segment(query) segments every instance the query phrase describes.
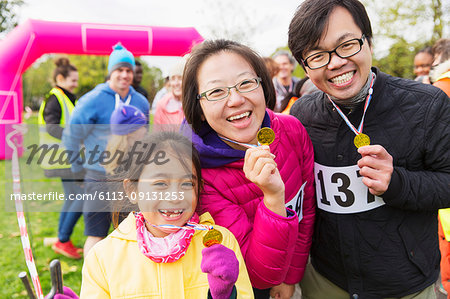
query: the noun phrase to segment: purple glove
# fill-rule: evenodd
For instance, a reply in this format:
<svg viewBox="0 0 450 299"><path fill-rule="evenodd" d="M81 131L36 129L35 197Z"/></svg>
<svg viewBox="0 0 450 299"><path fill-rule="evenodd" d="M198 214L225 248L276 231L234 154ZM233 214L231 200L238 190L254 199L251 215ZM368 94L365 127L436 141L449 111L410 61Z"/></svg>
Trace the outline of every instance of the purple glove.
<svg viewBox="0 0 450 299"><path fill-rule="evenodd" d="M202 251L201 271L208 274L208 279L211 295L215 299L228 299L230 296L234 285L237 280L239 273L239 263L234 252L230 249L220 244L217 244L210 247L206 247Z"/></svg>
<svg viewBox="0 0 450 299"><path fill-rule="evenodd" d="M72 290L68 287L64 286L63 289L64 294L56 294L54 297L54 299L79 299L78 295Z"/></svg>

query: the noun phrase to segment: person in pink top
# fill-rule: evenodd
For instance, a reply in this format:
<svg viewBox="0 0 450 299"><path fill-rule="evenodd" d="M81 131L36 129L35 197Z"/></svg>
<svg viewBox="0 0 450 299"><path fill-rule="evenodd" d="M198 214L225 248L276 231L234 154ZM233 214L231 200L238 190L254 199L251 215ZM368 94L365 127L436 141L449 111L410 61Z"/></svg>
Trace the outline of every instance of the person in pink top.
<svg viewBox="0 0 450 299"><path fill-rule="evenodd" d="M313 151L311 141L301 123L291 116L274 113L267 107L273 107L276 97L272 81L262 59L252 49L232 41L216 40L204 42L194 48L186 63L183 79L183 108L186 118L182 128L184 134L192 136L193 142L200 154L204 187L199 208L201 212L209 212L218 224L228 228L236 237L243 253L256 298L268 298L269 294L277 298L289 298L294 293L294 285L302 279L310 248L315 216L315 204L313 184ZM261 127L271 128L276 136L271 145L258 145L257 134Z"/></svg>
<svg viewBox="0 0 450 299"><path fill-rule="evenodd" d="M170 89L168 93L165 94L157 104L154 119L154 124L165 125L180 125L184 119L184 115L182 107L181 97L182 93L182 77L184 66L184 60L177 64L170 70L169 79L169 85Z"/></svg>

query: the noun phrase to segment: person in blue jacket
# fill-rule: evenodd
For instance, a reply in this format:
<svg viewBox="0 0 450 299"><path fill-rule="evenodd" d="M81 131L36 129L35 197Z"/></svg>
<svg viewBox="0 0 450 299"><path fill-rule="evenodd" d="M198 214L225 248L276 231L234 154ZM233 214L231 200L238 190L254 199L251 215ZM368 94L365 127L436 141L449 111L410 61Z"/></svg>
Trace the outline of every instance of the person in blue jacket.
<svg viewBox="0 0 450 299"><path fill-rule="evenodd" d="M80 98L77 106L73 112L68 130L64 130L63 141L69 153L78 153L72 156L72 170L77 177L84 178L84 202L83 213L85 224L85 234L87 238L84 245L84 252L86 256L90 248L103 238L107 236L111 222L111 214L107 199L115 194L109 192L106 181L106 175L104 167L108 160L108 154L105 150L110 130L110 117L115 108L125 104L135 106L145 114L148 122L149 106L147 99L135 90L131 85L133 81L133 72L135 65L134 55L119 43L114 46L109 58L108 67L109 80L105 83L100 84Z"/></svg>

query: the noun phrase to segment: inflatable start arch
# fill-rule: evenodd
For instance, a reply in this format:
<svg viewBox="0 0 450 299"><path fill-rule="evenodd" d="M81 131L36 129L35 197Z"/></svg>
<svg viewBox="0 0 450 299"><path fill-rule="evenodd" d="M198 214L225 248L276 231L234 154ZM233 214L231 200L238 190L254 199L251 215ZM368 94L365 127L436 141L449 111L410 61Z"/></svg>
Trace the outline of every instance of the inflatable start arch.
<svg viewBox="0 0 450 299"><path fill-rule="evenodd" d="M172 56L182 56L190 52L192 46L204 40L194 27L185 28L141 26L83 23L53 22L37 20L29 20L16 28L6 36L4 40L0 41L0 159L10 159L12 152L5 142L5 137L11 129L11 125L21 123L23 106L22 75L32 63L44 54L51 53L106 55L111 53L113 45L120 42L136 56L147 55Z"/></svg>

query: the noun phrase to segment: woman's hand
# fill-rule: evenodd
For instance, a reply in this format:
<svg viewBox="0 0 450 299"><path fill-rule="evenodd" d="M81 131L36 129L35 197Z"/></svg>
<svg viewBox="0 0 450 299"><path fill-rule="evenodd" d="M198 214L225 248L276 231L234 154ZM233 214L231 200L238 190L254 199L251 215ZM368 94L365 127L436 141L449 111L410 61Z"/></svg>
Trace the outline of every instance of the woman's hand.
<svg viewBox="0 0 450 299"><path fill-rule="evenodd" d="M270 295L272 298L279 299L288 299L292 297L294 293L295 289L295 285L291 285L283 283L280 283L282 284L272 287L270 291Z"/></svg>
<svg viewBox="0 0 450 299"><path fill-rule="evenodd" d="M286 217L285 198L285 187L275 161L274 160L274 156L270 151L269 146L264 145L253 148L251 148L246 151L243 170L247 179L256 184L262 191L264 195L264 203L268 209L282 216Z"/></svg>

